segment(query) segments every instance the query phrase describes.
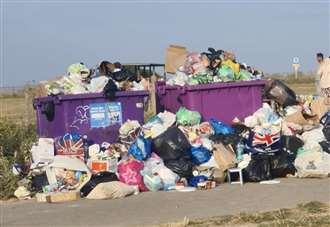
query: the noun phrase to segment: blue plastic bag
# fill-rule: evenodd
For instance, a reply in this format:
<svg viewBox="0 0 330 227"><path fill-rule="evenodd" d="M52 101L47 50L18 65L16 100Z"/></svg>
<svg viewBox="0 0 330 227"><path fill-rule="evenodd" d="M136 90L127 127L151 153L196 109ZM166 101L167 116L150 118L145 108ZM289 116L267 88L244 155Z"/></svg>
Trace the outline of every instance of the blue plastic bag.
<svg viewBox="0 0 330 227"><path fill-rule="evenodd" d="M190 149L190 153L192 161L194 164L199 165L206 162L210 160L211 156L209 150L204 147L200 146L201 147L193 147Z"/></svg>
<svg viewBox="0 0 330 227"><path fill-rule="evenodd" d="M214 120L216 119L212 119L211 118L210 123L213 128L215 132L215 134L221 134L225 135L234 133L234 132L233 128L224 123L220 121Z"/></svg>
<svg viewBox="0 0 330 227"><path fill-rule="evenodd" d="M132 155L134 158L140 161L148 159L151 155L151 141L144 138L145 137L139 136L136 140L130 147L128 151L128 154Z"/></svg>
<svg viewBox="0 0 330 227"><path fill-rule="evenodd" d="M203 182L208 180L209 179L205 176L201 175L197 176L195 176L190 178L188 182L188 185L192 187L197 187L198 185L198 183Z"/></svg>

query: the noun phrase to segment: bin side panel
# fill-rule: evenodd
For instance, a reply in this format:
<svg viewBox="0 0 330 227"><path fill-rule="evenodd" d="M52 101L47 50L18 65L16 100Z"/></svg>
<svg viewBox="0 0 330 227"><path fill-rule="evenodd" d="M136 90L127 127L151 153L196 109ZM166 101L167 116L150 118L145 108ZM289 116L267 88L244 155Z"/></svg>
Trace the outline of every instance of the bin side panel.
<svg viewBox="0 0 330 227"><path fill-rule="evenodd" d="M226 123L231 123L234 118L237 117L241 120L253 113L262 106L262 90L263 86L257 85L259 86L240 87L236 87L221 89L215 89L207 91L189 91L185 96L184 100L185 100L184 104L186 108L200 112L202 116L203 120L207 121L213 118L217 119Z"/></svg>
<svg viewBox="0 0 330 227"><path fill-rule="evenodd" d="M179 99L181 97L181 100L185 103L184 96L180 96L180 91L176 89L169 89L171 90L166 90L166 94L160 96L161 104L163 110L166 110L170 112L176 113L179 109L181 105Z"/></svg>
<svg viewBox="0 0 330 227"><path fill-rule="evenodd" d="M41 137L48 137L52 138L55 136L59 136L65 129L65 127L63 123L62 125L64 114L64 106L60 104L55 104L54 114L54 118L52 121L48 121L46 115L42 113L42 105L38 105L36 108L37 122L37 132L40 138ZM42 99L40 99L41 101L42 103Z"/></svg>
<svg viewBox="0 0 330 227"><path fill-rule="evenodd" d="M144 118L144 100L145 96L140 95L136 96L129 95L131 96L123 96L117 97L114 101L110 101L102 97L75 99L63 99L59 104L55 106L55 119L50 122L42 115L40 115L40 110L37 111L38 127L38 132L40 136L53 138L64 135L66 133L77 133L81 135L87 135L90 140L95 143L109 142L112 143L118 141L118 134L119 129L124 122L129 119L132 120L138 120L142 125ZM97 117L105 113L107 117L100 121L97 121ZM91 115L91 111L96 111L95 113ZM99 112L97 112L98 108L101 108Z"/></svg>
<svg viewBox="0 0 330 227"><path fill-rule="evenodd" d="M253 81L249 82L236 82L228 85L231 86L226 86L220 83L218 88L216 84L206 85L198 85L203 89L198 89L193 86L187 86L188 89L183 93L179 89L175 89L171 86L167 86L165 94L158 94L159 106L162 106L164 110L170 111L176 113L181 105L177 100L178 96L181 98L183 106L191 110L197 111L201 113L202 117L205 121L215 118L226 123L231 123L234 118L237 117L242 120L253 113L262 106L262 91L265 84L261 81Z"/></svg>

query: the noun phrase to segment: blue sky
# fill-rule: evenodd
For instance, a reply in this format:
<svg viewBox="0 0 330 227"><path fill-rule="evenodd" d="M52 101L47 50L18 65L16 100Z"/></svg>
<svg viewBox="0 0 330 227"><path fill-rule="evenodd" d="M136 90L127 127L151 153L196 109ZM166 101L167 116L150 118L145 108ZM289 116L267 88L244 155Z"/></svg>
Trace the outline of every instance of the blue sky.
<svg viewBox="0 0 330 227"><path fill-rule="evenodd" d="M86 1L62 0L26 1L4 0L2 4L1 19L1 40L2 44L1 53L1 70L3 86L18 86L32 80L39 81L53 78L64 73L69 64L82 61L91 67L103 60L118 61L125 63L139 62L146 63L152 62L159 63L164 62L164 56L166 47L171 44L185 45L190 51L204 51L209 47L233 51L240 62L245 62L268 73L292 71L291 64L294 56L300 57L301 70L306 72L314 70L317 66L315 62L315 52L323 52L329 56L330 25L329 20L330 4L328 0L300 1L248 1L179 1L129 1Z"/></svg>

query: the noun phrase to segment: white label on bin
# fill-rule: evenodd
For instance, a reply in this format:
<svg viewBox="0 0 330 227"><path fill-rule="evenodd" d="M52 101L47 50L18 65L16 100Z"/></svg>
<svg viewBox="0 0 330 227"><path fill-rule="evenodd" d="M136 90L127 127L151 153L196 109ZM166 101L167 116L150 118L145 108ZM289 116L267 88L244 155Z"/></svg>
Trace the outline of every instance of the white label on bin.
<svg viewBox="0 0 330 227"><path fill-rule="evenodd" d="M143 108L143 103L136 103L136 107L139 108Z"/></svg>

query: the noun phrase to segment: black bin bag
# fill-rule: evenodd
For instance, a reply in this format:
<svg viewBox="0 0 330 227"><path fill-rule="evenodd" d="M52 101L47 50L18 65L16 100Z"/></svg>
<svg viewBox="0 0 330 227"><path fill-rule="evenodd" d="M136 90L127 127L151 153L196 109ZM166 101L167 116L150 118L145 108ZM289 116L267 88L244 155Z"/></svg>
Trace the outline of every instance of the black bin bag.
<svg viewBox="0 0 330 227"><path fill-rule="evenodd" d="M174 126L168 129L163 133L157 137L152 140L152 151L154 152L166 162L166 161L179 159L181 157L186 155L191 146L189 142L181 130Z"/></svg>
<svg viewBox="0 0 330 227"><path fill-rule="evenodd" d="M91 177L90 181L82 187L80 191L81 195L81 196L86 197L97 185L101 183L115 181L119 181L115 173L105 172L99 172Z"/></svg>
<svg viewBox="0 0 330 227"><path fill-rule="evenodd" d="M320 146L321 146L323 151L329 154L330 154L330 142L326 141L321 141L323 142L319 142Z"/></svg>
<svg viewBox="0 0 330 227"><path fill-rule="evenodd" d="M298 103L297 101L295 92L286 85L282 81L278 80L271 80L266 84L264 92L266 97L275 101L279 104L284 107L295 105Z"/></svg>
<svg viewBox="0 0 330 227"><path fill-rule="evenodd" d="M325 114L324 115L320 120L320 124L324 126L323 127L322 131L327 141L330 141L330 111Z"/></svg>
<svg viewBox="0 0 330 227"><path fill-rule="evenodd" d="M42 188L45 186L49 185L48 179L45 171L44 173L34 176L32 176L32 180L31 187L33 192L42 192Z"/></svg>
<svg viewBox="0 0 330 227"><path fill-rule="evenodd" d="M271 174L272 178L281 177L286 177L287 174L292 174L293 176L296 170L293 164L294 160L296 156L295 154L289 154L289 153L285 151L281 151L275 155L271 156L270 155Z"/></svg>
<svg viewBox="0 0 330 227"><path fill-rule="evenodd" d="M287 152L295 157L296 157L299 148L301 148L304 144L304 142L302 140L295 136L281 136L281 148L283 151L287 151Z"/></svg>
<svg viewBox="0 0 330 227"><path fill-rule="evenodd" d="M271 168L270 155L259 154L257 155L252 155L251 160L248 166L244 169L243 170L243 175L244 181L251 182L258 182L272 179L271 172Z"/></svg>
<svg viewBox="0 0 330 227"><path fill-rule="evenodd" d="M175 160L169 160L165 162L165 166L171 170L175 173L179 175L179 177L184 178L190 178L192 175L193 164L189 156L184 156L180 158Z"/></svg>

